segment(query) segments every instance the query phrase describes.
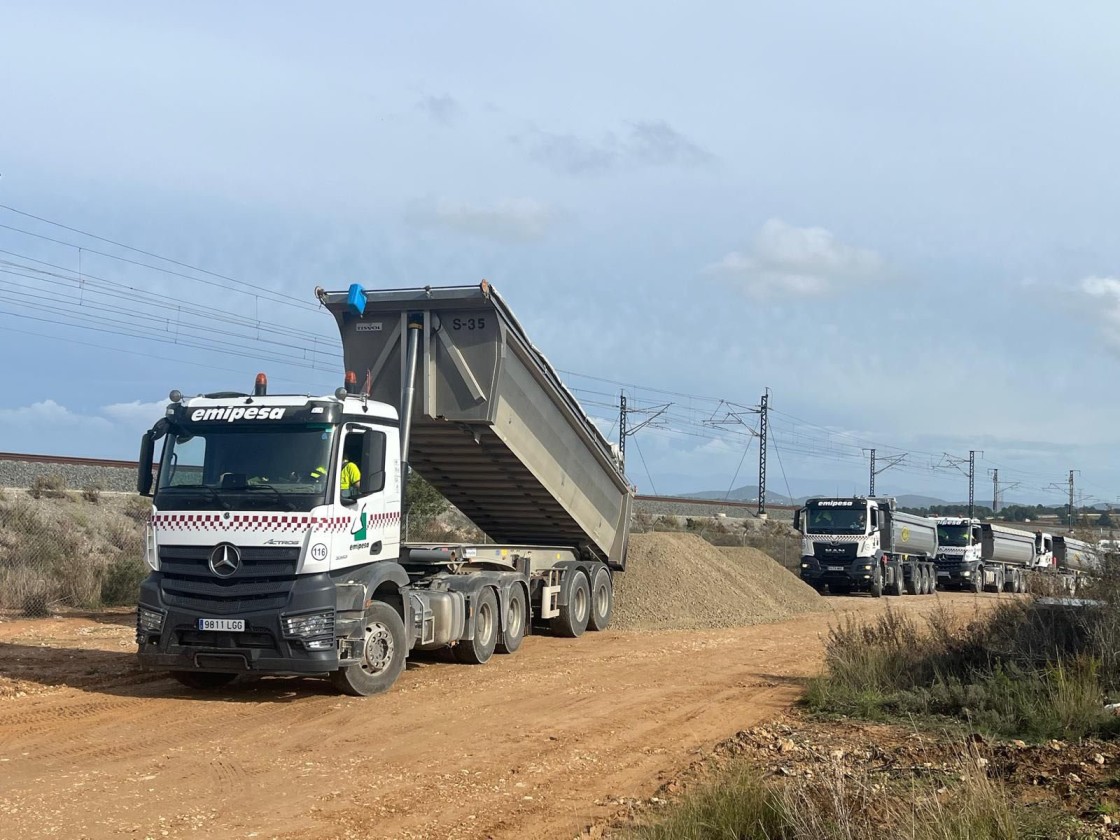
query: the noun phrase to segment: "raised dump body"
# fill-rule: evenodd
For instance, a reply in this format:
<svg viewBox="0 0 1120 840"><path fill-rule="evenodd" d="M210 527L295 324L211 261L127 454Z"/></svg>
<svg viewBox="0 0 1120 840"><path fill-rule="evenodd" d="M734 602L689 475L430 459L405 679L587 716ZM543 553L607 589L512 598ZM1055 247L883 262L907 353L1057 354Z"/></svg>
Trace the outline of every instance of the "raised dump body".
<svg viewBox="0 0 1120 840"><path fill-rule="evenodd" d="M409 380L408 347L410 331L420 334L407 457L408 463L497 543L570 546L617 569L624 569L632 493L612 448L561 381L555 370L532 344L508 307L488 283L478 285L378 291L319 292L320 299L335 317L341 334L346 370L355 372L360 387L368 375L370 399L398 406Z"/></svg>

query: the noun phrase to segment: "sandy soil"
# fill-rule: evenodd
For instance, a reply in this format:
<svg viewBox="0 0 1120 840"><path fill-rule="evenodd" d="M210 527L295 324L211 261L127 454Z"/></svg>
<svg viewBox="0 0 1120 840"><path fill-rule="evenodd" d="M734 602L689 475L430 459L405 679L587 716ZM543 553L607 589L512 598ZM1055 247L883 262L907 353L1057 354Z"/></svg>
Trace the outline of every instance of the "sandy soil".
<svg viewBox="0 0 1120 840"><path fill-rule="evenodd" d="M704 750L789 706L799 694L801 679L819 668L823 636L842 611L873 617L888 607L926 613L941 604L955 611L971 611L997 604L997 595L942 594L936 597L823 599L823 610L781 623L702 631L607 632L570 640L531 636L519 652L476 668L433 661L412 663L391 693L364 700L333 695L325 682L307 679L260 679L207 695L189 692L164 676L140 673L134 665L131 613L125 611L49 620L0 620L0 837L7 838L331 838L571 838L611 816L618 798L646 797Z"/></svg>

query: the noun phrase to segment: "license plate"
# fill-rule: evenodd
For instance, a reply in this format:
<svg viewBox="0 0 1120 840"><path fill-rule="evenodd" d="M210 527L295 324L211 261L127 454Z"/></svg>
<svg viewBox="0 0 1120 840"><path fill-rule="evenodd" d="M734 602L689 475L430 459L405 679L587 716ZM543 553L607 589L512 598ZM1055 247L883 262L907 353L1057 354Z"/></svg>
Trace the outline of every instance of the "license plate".
<svg viewBox="0 0 1120 840"><path fill-rule="evenodd" d="M841 566L829 566L828 569L830 571L845 571L845 567Z"/></svg>
<svg viewBox="0 0 1120 840"><path fill-rule="evenodd" d="M240 632L244 632L245 628L245 621L242 619L214 619L200 618L198 621L198 629L204 631Z"/></svg>

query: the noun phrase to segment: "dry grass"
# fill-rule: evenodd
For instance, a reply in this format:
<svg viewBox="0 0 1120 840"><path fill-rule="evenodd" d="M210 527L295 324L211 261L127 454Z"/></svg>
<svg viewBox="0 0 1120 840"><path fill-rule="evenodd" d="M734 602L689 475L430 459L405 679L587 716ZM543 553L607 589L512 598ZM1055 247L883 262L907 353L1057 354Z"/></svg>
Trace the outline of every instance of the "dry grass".
<svg viewBox="0 0 1120 840"><path fill-rule="evenodd" d="M1080 833L1075 822L1058 813L1017 807L1001 783L986 773L983 760L976 754L962 757L953 771L931 776L892 780L852 768L836 757L811 777L765 780L743 760L734 762L715 777L654 818L624 833L632 840L887 840L1048 840L1092 836Z"/></svg>
<svg viewBox="0 0 1120 840"><path fill-rule="evenodd" d="M0 607L17 610L28 616L50 615L64 608L92 609L101 606L135 603L139 582L148 571L142 559L142 533L134 515L142 505L147 517L147 500L99 493L95 502L84 495L63 501L42 488L39 497L0 498Z"/></svg>

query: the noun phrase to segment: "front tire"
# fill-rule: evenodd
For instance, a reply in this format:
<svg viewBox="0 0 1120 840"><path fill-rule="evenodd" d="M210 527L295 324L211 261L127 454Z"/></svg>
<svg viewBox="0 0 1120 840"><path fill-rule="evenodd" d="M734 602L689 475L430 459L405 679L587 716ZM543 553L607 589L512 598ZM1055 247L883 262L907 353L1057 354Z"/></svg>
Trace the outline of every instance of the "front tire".
<svg viewBox="0 0 1120 840"><path fill-rule="evenodd" d="M613 612L613 583L609 570L604 566L600 566L594 573L590 590L590 610L587 629L594 631L601 631L608 628Z"/></svg>
<svg viewBox="0 0 1120 840"><path fill-rule="evenodd" d="M882 596L883 592L883 586L882 567L877 565L874 571L869 589L869 593L872 598L878 598Z"/></svg>
<svg viewBox="0 0 1120 840"><path fill-rule="evenodd" d="M554 635L562 637L573 638L580 636L587 628L591 604L590 591L587 576L580 571L572 569L569 573L575 576L572 581L568 594L567 603L559 608L559 615L550 620L550 627Z"/></svg>
<svg viewBox="0 0 1120 840"><path fill-rule="evenodd" d="M455 657L461 664L482 665L491 658L496 648L499 630L497 599L493 589L487 587L479 593L474 604L472 620L472 638L459 641L453 649Z"/></svg>
<svg viewBox="0 0 1120 840"><path fill-rule="evenodd" d="M363 633L362 650L360 661L331 673L329 677L331 683L339 692L352 696L368 696L386 691L395 682L405 665L406 651L405 629L401 617L394 608L384 602L374 601L366 611Z"/></svg>

